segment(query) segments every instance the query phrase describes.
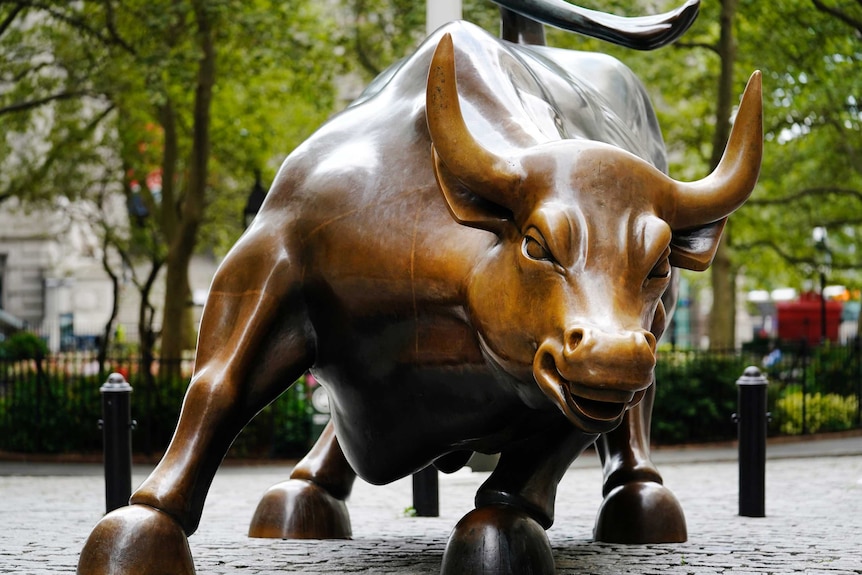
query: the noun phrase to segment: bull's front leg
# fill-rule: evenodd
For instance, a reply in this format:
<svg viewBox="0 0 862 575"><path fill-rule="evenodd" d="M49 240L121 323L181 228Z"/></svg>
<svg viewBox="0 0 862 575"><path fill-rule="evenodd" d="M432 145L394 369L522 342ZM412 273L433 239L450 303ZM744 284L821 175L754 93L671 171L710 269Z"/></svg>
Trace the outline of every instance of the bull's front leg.
<svg viewBox="0 0 862 575"><path fill-rule="evenodd" d="M683 511L678 501L671 491L665 487L661 476L650 458L650 435L651 415L655 392L655 382L648 389L642 401L627 412L621 425L611 432L602 435L596 445L602 460L604 477L603 488L604 499L599 511L593 535L599 541L622 543L663 543L684 542L687 537L686 523Z"/></svg>
<svg viewBox="0 0 862 575"><path fill-rule="evenodd" d="M352 534L349 517L345 502L351 491L356 475L344 456L335 434L334 424L330 421L310 452L296 465L289 480L271 487L261 499L253 516L249 530L249 537L293 539L348 539Z"/></svg>
<svg viewBox="0 0 862 575"><path fill-rule="evenodd" d="M555 573L555 564L549 541L545 532L553 523L555 501L558 483L575 458L596 439L596 435L588 434L576 430L569 421L562 418L550 417L555 422L541 432L504 449L495 470L476 494L476 508L459 521L450 537L443 559L441 575L461 575L467 573L492 573L502 575L519 575L525 573L543 575Z"/></svg>
<svg viewBox="0 0 862 575"><path fill-rule="evenodd" d="M79 560L78 573L84 575L100 573L150 575L195 573L187 539L199 524L207 493L217 469L234 439L251 418L284 391L311 365L314 346L299 287L299 266L290 260L290 250L283 244L277 228L257 226L235 246L216 275L203 313L194 374L185 397L177 428L163 459L130 499L130 505L111 512L98 523L87 540Z"/></svg>

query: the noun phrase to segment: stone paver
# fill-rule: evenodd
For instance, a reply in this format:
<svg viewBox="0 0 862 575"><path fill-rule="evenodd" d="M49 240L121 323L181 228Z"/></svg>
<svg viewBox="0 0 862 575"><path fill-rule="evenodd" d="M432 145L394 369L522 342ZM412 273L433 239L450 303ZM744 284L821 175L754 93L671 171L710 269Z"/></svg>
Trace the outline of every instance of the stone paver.
<svg viewBox="0 0 862 575"><path fill-rule="evenodd" d="M601 474L598 464L588 455L566 475L559 489L556 524L548 531L560 574L706 575L717 574L862 575L862 438L856 438L856 455L771 459L767 465L766 518L749 518L737 516L737 463L724 460L704 461L693 455L689 464L677 453L659 464L667 485L675 492L687 513L689 540L682 544L626 546L591 542L592 525L600 502ZM199 573L219 575L289 573L328 574L437 574L451 527L471 508L474 492L488 474L463 471L440 478L440 518L408 518L404 510L413 504L410 478L380 488L359 481L349 503L353 521L353 541L293 541L248 539L245 532L259 497L271 485L288 477L289 466L276 466L222 467L213 483L199 531L189 540ZM0 573L32 574L73 573L81 546L104 509L104 484L99 466L37 466L0 463ZM136 468L134 484L142 480L148 469Z"/></svg>

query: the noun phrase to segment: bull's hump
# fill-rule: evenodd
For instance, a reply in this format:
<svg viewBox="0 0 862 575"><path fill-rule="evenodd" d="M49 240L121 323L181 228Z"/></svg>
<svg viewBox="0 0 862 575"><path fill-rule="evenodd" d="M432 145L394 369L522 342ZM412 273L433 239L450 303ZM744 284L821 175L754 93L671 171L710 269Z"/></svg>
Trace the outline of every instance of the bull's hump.
<svg viewBox="0 0 862 575"><path fill-rule="evenodd" d="M380 121L390 130L403 123L392 110L419 112L423 123L428 72L435 48L444 34L451 34L456 54L456 76L465 119L472 132L484 140L484 144L493 149L509 147L521 148L551 139L559 139L558 121L541 84L534 73L522 59L517 45L500 40L475 25L462 21L449 23L430 36L412 55L381 74L348 109L346 113L355 113L368 116L369 127ZM417 118L408 112L412 122Z"/></svg>

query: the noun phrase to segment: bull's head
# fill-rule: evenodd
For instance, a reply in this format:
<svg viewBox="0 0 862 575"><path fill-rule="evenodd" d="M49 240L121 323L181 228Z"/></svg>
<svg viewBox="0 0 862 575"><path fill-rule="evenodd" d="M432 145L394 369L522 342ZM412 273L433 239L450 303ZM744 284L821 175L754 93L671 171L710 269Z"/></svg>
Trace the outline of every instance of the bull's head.
<svg viewBox="0 0 862 575"><path fill-rule="evenodd" d="M667 323L661 297L673 280L672 266L703 271L711 263L727 216L743 204L756 184L762 153L762 112L759 72L752 76L741 103L724 157L712 175L689 184L673 180L643 160L611 145L581 140L551 141L499 155L479 143L469 131L462 116L455 80L454 52L450 35L442 38L432 62L427 89L427 116L438 183L454 218L462 224L494 232L499 240L474 272L468 287L469 312L478 330L483 352L504 371L522 382L532 379L572 422L588 432L606 432L620 423L626 409L638 403L653 380L657 339Z"/></svg>

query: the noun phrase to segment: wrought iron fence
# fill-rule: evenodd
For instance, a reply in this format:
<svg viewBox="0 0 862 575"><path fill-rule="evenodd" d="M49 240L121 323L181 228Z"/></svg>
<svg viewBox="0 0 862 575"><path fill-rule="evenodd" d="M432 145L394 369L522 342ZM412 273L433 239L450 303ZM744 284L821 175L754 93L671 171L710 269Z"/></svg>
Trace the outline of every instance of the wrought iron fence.
<svg viewBox="0 0 862 575"><path fill-rule="evenodd" d="M172 437L191 372L191 361L163 362L144 362L139 358L112 358L101 367L92 354L61 354L25 360L0 359L0 451L39 453L99 452L102 439L98 424L101 414L101 399L99 389L111 372L121 372L133 388L131 416L137 421L132 442L136 453L151 455L163 452ZM309 446L310 408L303 377L263 411L244 429L231 448L231 455L242 457L291 457L303 454Z"/></svg>
<svg viewBox="0 0 862 575"><path fill-rule="evenodd" d="M770 382L770 410L772 415L771 430L774 434L789 435L846 430L862 427L862 355L860 351L860 342L857 338L848 345L835 345L828 343L814 347L808 345L804 342L780 346L771 350L764 360L764 367Z"/></svg>
<svg viewBox="0 0 862 575"><path fill-rule="evenodd" d="M735 382L749 364L758 366L768 378L768 407L770 414L769 432L771 436L850 430L862 427L862 355L858 339L847 345L826 344L814 347L801 343L787 343L759 348L721 352L688 350L664 350L660 352L656 372L657 387L653 421L653 439L664 444L735 439L736 427L729 415L736 411L737 393Z"/></svg>
<svg viewBox="0 0 862 575"><path fill-rule="evenodd" d="M652 425L654 442L664 444L735 439L736 429L730 415L736 410L737 392L735 382L747 365L759 365L769 379L770 435L789 435L862 428L862 366L858 341L848 346L827 345L816 347L789 345L772 349L718 352L661 350L656 371L657 387ZM113 358L101 367L93 355L76 353L21 360L0 359L0 450L39 453L97 452L101 449L99 389L111 371L122 372L132 386L132 417L138 422L132 440L136 453L157 454L165 450L174 430L191 371L191 362L144 362L139 358ZM245 457L291 457L303 454L309 446L312 427L308 385L301 379L246 427L234 443L230 454Z"/></svg>

